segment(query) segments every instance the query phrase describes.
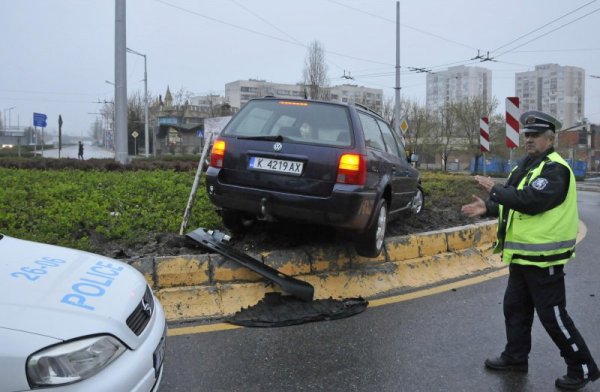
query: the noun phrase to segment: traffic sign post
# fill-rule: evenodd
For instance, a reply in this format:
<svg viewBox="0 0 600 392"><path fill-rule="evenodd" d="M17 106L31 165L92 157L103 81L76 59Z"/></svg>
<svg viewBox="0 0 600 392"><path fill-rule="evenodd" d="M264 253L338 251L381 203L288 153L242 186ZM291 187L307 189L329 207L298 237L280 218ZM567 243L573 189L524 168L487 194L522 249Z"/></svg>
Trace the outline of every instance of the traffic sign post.
<svg viewBox="0 0 600 392"><path fill-rule="evenodd" d="M33 116L33 124L34 126L38 126L44 128L47 126L47 115L42 113L35 113L34 111Z"/></svg>
<svg viewBox="0 0 600 392"><path fill-rule="evenodd" d="M37 131L35 127L39 127L38 126L42 128L42 154L43 156L44 144L44 129L47 125L47 115L42 113L38 113L34 112L33 115L33 125L34 125L36 140L34 147L34 152L38 142Z"/></svg>
<svg viewBox="0 0 600 392"><path fill-rule="evenodd" d="M131 135L134 139L134 155L137 156L137 139L139 135L140 134L136 131L133 131L131 134Z"/></svg>
<svg viewBox="0 0 600 392"><path fill-rule="evenodd" d="M510 150L510 165L512 168L513 154L513 150L519 146L519 131L520 127L519 120L520 115L519 102L519 97L507 97L505 107L506 105L506 145Z"/></svg>
<svg viewBox="0 0 600 392"><path fill-rule="evenodd" d="M61 155L62 143L62 128L63 122L62 117L59 113L58 122L59 127L58 134L58 157L60 160Z"/></svg>
<svg viewBox="0 0 600 392"><path fill-rule="evenodd" d="M482 158L483 166L483 175L486 176L486 157L485 153L490 151L489 134L489 117L482 117L480 120L480 150L483 154L483 160Z"/></svg>

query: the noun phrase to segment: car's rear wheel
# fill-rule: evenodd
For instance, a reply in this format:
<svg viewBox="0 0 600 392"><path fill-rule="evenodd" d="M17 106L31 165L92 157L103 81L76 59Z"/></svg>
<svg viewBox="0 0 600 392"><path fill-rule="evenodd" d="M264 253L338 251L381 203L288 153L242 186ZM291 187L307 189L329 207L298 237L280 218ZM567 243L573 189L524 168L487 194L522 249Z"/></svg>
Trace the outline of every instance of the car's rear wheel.
<svg viewBox="0 0 600 392"><path fill-rule="evenodd" d="M231 233L242 233L246 231L252 225L253 221L248 215L242 212L234 210L224 209L220 211L220 214L224 225Z"/></svg>
<svg viewBox="0 0 600 392"><path fill-rule="evenodd" d="M355 246L356 251L360 256L373 258L379 256L383 248L384 239L385 235L388 217L388 213L387 204L385 199L381 199L378 203L375 211L377 215L369 228L364 232L357 236Z"/></svg>
<svg viewBox="0 0 600 392"><path fill-rule="evenodd" d="M421 213L423 209L424 203L424 194L423 190L421 186L418 186L417 190L412 200L411 205L411 212L415 215L417 215Z"/></svg>

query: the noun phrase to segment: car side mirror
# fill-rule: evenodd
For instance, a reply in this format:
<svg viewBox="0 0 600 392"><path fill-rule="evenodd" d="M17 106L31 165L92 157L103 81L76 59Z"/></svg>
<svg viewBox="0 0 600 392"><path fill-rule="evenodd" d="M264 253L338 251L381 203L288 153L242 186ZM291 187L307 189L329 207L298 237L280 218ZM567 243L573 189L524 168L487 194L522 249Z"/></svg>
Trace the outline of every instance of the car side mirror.
<svg viewBox="0 0 600 392"><path fill-rule="evenodd" d="M419 156L420 155L412 153L414 154L411 154L410 159L409 157L409 162L415 162L415 163L419 161Z"/></svg>

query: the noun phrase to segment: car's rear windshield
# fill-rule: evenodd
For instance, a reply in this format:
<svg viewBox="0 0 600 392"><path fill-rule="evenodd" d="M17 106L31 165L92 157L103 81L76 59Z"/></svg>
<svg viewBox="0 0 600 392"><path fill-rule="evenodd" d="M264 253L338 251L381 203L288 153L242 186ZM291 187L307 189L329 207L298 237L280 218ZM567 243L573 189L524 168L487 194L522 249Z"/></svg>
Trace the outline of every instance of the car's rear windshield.
<svg viewBox="0 0 600 392"><path fill-rule="evenodd" d="M256 137L283 136L285 141L291 141L315 144L347 147L351 145L352 136L347 107L313 102L276 100L257 100L248 102L223 131L222 136Z"/></svg>

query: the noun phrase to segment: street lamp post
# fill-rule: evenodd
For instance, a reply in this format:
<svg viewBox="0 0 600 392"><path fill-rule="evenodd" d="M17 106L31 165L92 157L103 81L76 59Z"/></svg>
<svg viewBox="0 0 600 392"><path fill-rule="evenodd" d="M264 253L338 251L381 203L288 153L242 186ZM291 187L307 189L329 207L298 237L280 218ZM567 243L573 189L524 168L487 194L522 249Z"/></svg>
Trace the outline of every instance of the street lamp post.
<svg viewBox="0 0 600 392"><path fill-rule="evenodd" d="M3 110L4 118L4 129L7 130L11 126L10 122L11 123L10 117L12 109L17 108L14 106L12 107L10 107ZM7 128L6 117L6 112L8 111L9 120L8 122L8 126Z"/></svg>
<svg viewBox="0 0 600 392"><path fill-rule="evenodd" d="M145 157L148 158L149 154L149 135L148 112L148 104L147 81L147 59L146 55L133 50L129 48L126 48L127 52L141 56L144 58L144 100L145 108L144 112L145 117L144 121L145 127L144 126L145 146L144 144L145 150Z"/></svg>

